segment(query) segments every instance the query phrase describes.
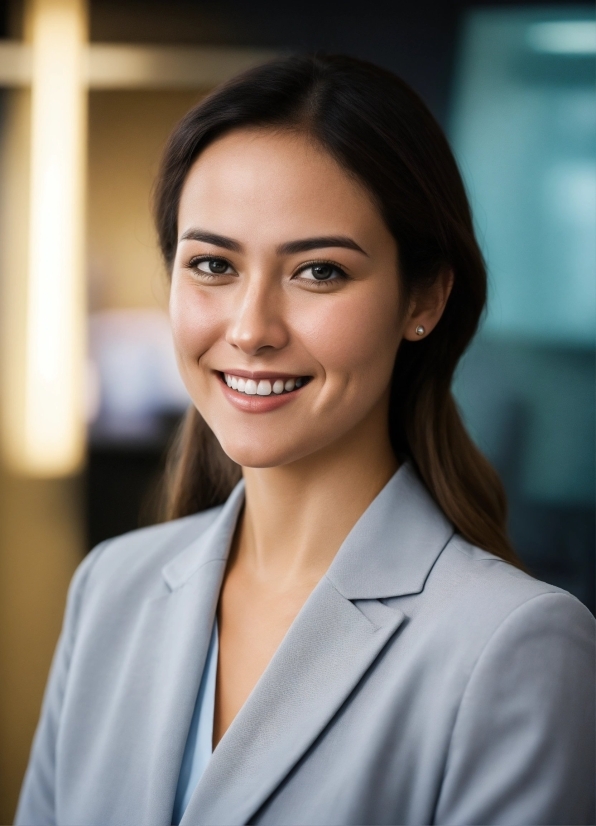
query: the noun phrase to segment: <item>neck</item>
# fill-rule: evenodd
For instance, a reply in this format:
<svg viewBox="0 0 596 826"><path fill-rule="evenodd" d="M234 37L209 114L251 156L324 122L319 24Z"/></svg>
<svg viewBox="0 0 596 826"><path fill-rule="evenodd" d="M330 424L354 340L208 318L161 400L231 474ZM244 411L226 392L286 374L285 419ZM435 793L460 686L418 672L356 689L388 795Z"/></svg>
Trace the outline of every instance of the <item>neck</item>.
<svg viewBox="0 0 596 826"><path fill-rule="evenodd" d="M287 465L271 468L245 468L246 502L235 554L238 563L249 568L254 576L274 583L281 589L294 587L298 583L313 586L325 573L342 543L356 522L398 468L389 440L386 403L382 408L337 443L316 454Z"/></svg>

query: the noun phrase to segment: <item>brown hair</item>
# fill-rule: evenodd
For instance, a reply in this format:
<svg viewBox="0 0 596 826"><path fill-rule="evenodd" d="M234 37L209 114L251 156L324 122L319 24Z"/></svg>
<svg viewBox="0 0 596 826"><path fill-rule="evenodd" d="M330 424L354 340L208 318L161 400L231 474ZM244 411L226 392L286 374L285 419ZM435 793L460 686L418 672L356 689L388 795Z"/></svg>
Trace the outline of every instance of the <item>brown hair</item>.
<svg viewBox="0 0 596 826"><path fill-rule="evenodd" d="M170 271L177 247L177 216L181 190L192 163L208 144L232 129L259 127L299 129L315 140L370 191L398 245L402 278L407 295L430 285L443 267L449 267L454 275L453 288L441 320L428 337L415 343L404 340L400 346L392 378L389 430L396 456L409 458L440 507L465 539L515 564L519 564L506 534L506 496L495 470L475 446L463 425L450 389L455 367L474 334L486 302L486 270L474 233L470 209L459 171L444 134L420 98L400 78L371 64L343 56L294 56L279 59L241 74L206 98L188 113L173 132L166 147L155 189L155 215L161 250ZM167 518L179 517L224 502L241 471L224 453L208 426L193 407L188 411L171 454L168 475Z"/></svg>

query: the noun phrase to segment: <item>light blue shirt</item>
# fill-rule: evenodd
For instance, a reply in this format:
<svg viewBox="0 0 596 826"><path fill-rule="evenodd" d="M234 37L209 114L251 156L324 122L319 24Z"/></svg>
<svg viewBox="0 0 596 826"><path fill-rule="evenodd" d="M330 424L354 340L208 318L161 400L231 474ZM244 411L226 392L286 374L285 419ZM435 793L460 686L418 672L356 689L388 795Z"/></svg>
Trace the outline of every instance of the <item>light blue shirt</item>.
<svg viewBox="0 0 596 826"><path fill-rule="evenodd" d="M194 790L202 775L212 755L212 746L216 679L218 656L218 636L217 623L215 620L204 669L190 726L182 762L174 804L172 819L173 826L178 826Z"/></svg>

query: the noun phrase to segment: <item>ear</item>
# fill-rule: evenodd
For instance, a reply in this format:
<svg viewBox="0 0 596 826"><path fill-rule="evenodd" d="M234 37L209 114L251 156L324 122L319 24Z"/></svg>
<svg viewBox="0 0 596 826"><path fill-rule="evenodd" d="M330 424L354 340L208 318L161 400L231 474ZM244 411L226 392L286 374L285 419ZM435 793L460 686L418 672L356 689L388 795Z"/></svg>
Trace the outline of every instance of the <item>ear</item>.
<svg viewBox="0 0 596 826"><path fill-rule="evenodd" d="M454 280L453 271L445 266L439 273L433 284L411 300L408 316L405 321L404 330L404 339L411 341L418 341L428 336L438 323L443 313L452 289Z"/></svg>

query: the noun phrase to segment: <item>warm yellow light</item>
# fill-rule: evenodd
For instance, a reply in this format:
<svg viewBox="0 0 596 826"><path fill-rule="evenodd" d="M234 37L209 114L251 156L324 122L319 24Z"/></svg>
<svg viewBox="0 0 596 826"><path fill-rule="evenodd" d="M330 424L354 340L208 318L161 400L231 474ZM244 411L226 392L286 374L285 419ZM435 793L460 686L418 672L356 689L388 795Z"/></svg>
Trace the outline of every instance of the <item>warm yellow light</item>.
<svg viewBox="0 0 596 826"><path fill-rule="evenodd" d="M86 26L85 6L81 0L33 0L31 21L32 71L31 116L30 212L26 329L25 382L22 457L22 469L36 475L57 476L75 471L82 461L84 448L83 379L85 345L84 336L84 157L86 113L83 67Z"/></svg>

